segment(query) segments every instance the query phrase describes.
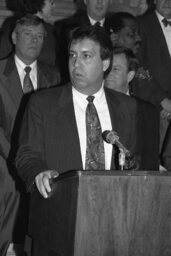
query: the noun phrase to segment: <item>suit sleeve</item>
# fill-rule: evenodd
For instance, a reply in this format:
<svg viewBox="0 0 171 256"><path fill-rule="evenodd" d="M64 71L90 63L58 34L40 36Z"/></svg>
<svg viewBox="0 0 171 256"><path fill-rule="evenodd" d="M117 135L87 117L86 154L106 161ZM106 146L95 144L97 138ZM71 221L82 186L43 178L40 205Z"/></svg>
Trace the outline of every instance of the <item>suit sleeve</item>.
<svg viewBox="0 0 171 256"><path fill-rule="evenodd" d="M43 118L37 102L31 97L30 102L29 102L25 112L21 128L19 140L19 148L17 154L16 160L16 164L19 176L25 181L27 191L31 191L33 186L35 177L41 172L48 169L45 159L44 145L43 126Z"/></svg>
<svg viewBox="0 0 171 256"><path fill-rule="evenodd" d="M0 156L6 160L9 154L10 148L10 134L9 136L8 131L7 127L5 127L6 122L5 117L6 117L3 103L1 96L0 97Z"/></svg>
<svg viewBox="0 0 171 256"><path fill-rule="evenodd" d="M158 170L159 166L159 111L152 105L146 102L142 101L137 101L137 105L139 110L138 127L138 137L139 145L141 153L141 160L142 158L141 164L141 168L144 170Z"/></svg>
<svg viewBox="0 0 171 256"><path fill-rule="evenodd" d="M161 108L160 104L163 99L167 97L166 93L162 90L157 80L153 78L150 74L149 70L141 67L135 76L131 83L131 94L141 99L151 103L156 106L156 107Z"/></svg>

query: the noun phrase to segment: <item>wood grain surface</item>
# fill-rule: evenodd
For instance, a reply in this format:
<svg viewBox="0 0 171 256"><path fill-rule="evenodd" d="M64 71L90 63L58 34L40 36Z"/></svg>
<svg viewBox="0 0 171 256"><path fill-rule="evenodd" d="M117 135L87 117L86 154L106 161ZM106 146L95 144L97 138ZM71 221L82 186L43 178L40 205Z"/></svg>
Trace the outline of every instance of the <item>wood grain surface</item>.
<svg viewBox="0 0 171 256"><path fill-rule="evenodd" d="M32 215L32 225L32 234L34 234L40 239L43 234L42 241L47 242L52 249L62 256L171 256L171 177L169 173L161 174L158 172L131 172L113 171L89 172L82 171L64 174L53 183L53 193L48 200L42 199L40 204L40 198L33 196L34 206L39 205L38 210L34 211ZM41 224L37 227L36 213L45 228L42 233ZM40 212L48 212L46 216L40 215ZM34 233L34 227L39 232Z"/></svg>

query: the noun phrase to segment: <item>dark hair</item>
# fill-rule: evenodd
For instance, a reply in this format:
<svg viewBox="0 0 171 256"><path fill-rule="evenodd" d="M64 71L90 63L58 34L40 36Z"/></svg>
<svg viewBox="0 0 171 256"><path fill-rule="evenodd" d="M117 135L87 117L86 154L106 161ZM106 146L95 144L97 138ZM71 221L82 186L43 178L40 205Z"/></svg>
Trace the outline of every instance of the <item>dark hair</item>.
<svg viewBox="0 0 171 256"><path fill-rule="evenodd" d="M42 19L35 15L29 14L28 14L23 17L17 20L13 31L17 31L18 27L21 26L25 25L27 26L31 25L36 26L42 24L44 28L44 25L44 21ZM46 32L45 27L44 29L45 33L46 36Z"/></svg>
<svg viewBox="0 0 171 256"><path fill-rule="evenodd" d="M89 39L99 44L100 48L100 56L102 60L106 60L109 59L110 63L108 68L104 73L104 77L106 77L110 71L112 67L113 54L112 53L112 44L109 36L106 30L100 26L84 25L85 26L81 26L75 29L74 30L72 33L69 45L69 49L73 42L85 40L83 39Z"/></svg>
<svg viewBox="0 0 171 256"><path fill-rule="evenodd" d="M109 19L109 22L107 24L107 30L110 32L108 33L112 32L117 33L123 28L126 26L125 21L128 20L134 20L137 24L136 17L129 13L125 12L117 12L119 13L112 14Z"/></svg>
<svg viewBox="0 0 171 256"><path fill-rule="evenodd" d="M114 47L113 50L113 56L119 54L124 54L126 58L128 66L128 71L134 71L136 72L138 70L139 64L138 60L132 50L128 48L124 47Z"/></svg>

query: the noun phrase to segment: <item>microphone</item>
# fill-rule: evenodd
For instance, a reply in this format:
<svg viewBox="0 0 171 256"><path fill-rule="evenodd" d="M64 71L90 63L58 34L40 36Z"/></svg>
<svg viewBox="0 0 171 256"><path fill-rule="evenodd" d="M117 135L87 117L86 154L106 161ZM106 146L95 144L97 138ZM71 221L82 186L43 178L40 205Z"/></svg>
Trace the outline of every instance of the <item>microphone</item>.
<svg viewBox="0 0 171 256"><path fill-rule="evenodd" d="M129 150L120 142L119 137L115 131L109 131L107 130L103 132L102 135L103 139L108 143L114 145L116 145L119 149L121 151L125 154L126 157L131 157L131 154Z"/></svg>
<svg viewBox="0 0 171 256"><path fill-rule="evenodd" d="M126 147L120 142L119 137L115 131L109 131L107 130L102 133L103 140L110 144L115 145L119 148L120 152L119 159L121 170L122 168L122 171L124 166L126 170L134 169L135 170L139 169L139 164L138 159L136 159Z"/></svg>

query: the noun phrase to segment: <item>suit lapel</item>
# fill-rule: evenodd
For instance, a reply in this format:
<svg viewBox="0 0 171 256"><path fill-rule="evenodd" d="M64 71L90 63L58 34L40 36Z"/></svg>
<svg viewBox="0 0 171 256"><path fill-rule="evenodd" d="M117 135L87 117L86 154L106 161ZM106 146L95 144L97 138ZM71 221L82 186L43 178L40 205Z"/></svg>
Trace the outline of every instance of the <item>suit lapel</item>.
<svg viewBox="0 0 171 256"><path fill-rule="evenodd" d="M83 168L82 165L81 152L79 138L76 122L72 97L72 88L70 84L64 90L59 100L59 104L60 108L58 108L57 113L57 118L60 124L62 129L62 133L65 134L65 141L67 150L71 150L71 153L74 152L74 158L72 157L73 153L70 160L71 161L73 166L77 166L81 169Z"/></svg>
<svg viewBox="0 0 171 256"><path fill-rule="evenodd" d="M86 24L90 25L90 21L88 15L87 14L80 16L80 17L79 21L78 21L80 25L82 25Z"/></svg>
<svg viewBox="0 0 171 256"><path fill-rule="evenodd" d="M121 131L123 130L122 123L123 125L124 113L120 107L120 100L119 102L118 98L114 97L113 93L112 91L112 95L109 90L110 89L105 88L106 99L107 101L108 106L111 119L112 125L112 130L117 131Z"/></svg>
<svg viewBox="0 0 171 256"><path fill-rule="evenodd" d="M15 64L14 57L15 56L11 56L7 61L4 70L4 74L8 81L9 81L9 85L7 89L11 95L15 103L18 107L18 99L21 99L23 95L22 87L21 84L18 72ZM38 89L42 88L46 88L50 87L51 83L50 84L51 79L51 75L47 69L45 69L43 65L42 66L40 62L38 62L37 69L37 83Z"/></svg>
<svg viewBox="0 0 171 256"><path fill-rule="evenodd" d="M10 95L12 100L18 109L19 104L23 95L22 87L21 84L18 72L15 63L14 58L12 55L7 61L4 71L4 76L6 77L7 81L7 88L6 88Z"/></svg>
<svg viewBox="0 0 171 256"><path fill-rule="evenodd" d="M105 90L106 98L109 110L112 126L112 130L118 133L119 139L122 141L124 141L124 133L125 127L123 127L123 125L125 122L125 115L122 108L120 106L120 102L118 98L119 97L115 97L115 92L111 91L110 89L104 88ZM115 170L118 169L118 149L114 146L113 148L111 164L111 169Z"/></svg>
<svg viewBox="0 0 171 256"><path fill-rule="evenodd" d="M165 55L166 58L170 65L171 65L170 53L169 52L165 38L160 24L158 19L155 13L152 14L151 25L152 29L156 28L155 33L153 33L153 36L157 37L156 38L156 42L158 42L157 44L161 49L161 53Z"/></svg>
<svg viewBox="0 0 171 256"><path fill-rule="evenodd" d="M47 68L46 70L41 64L38 60L37 65L37 89L41 89L50 87L51 83L50 85L51 78L50 75Z"/></svg>

